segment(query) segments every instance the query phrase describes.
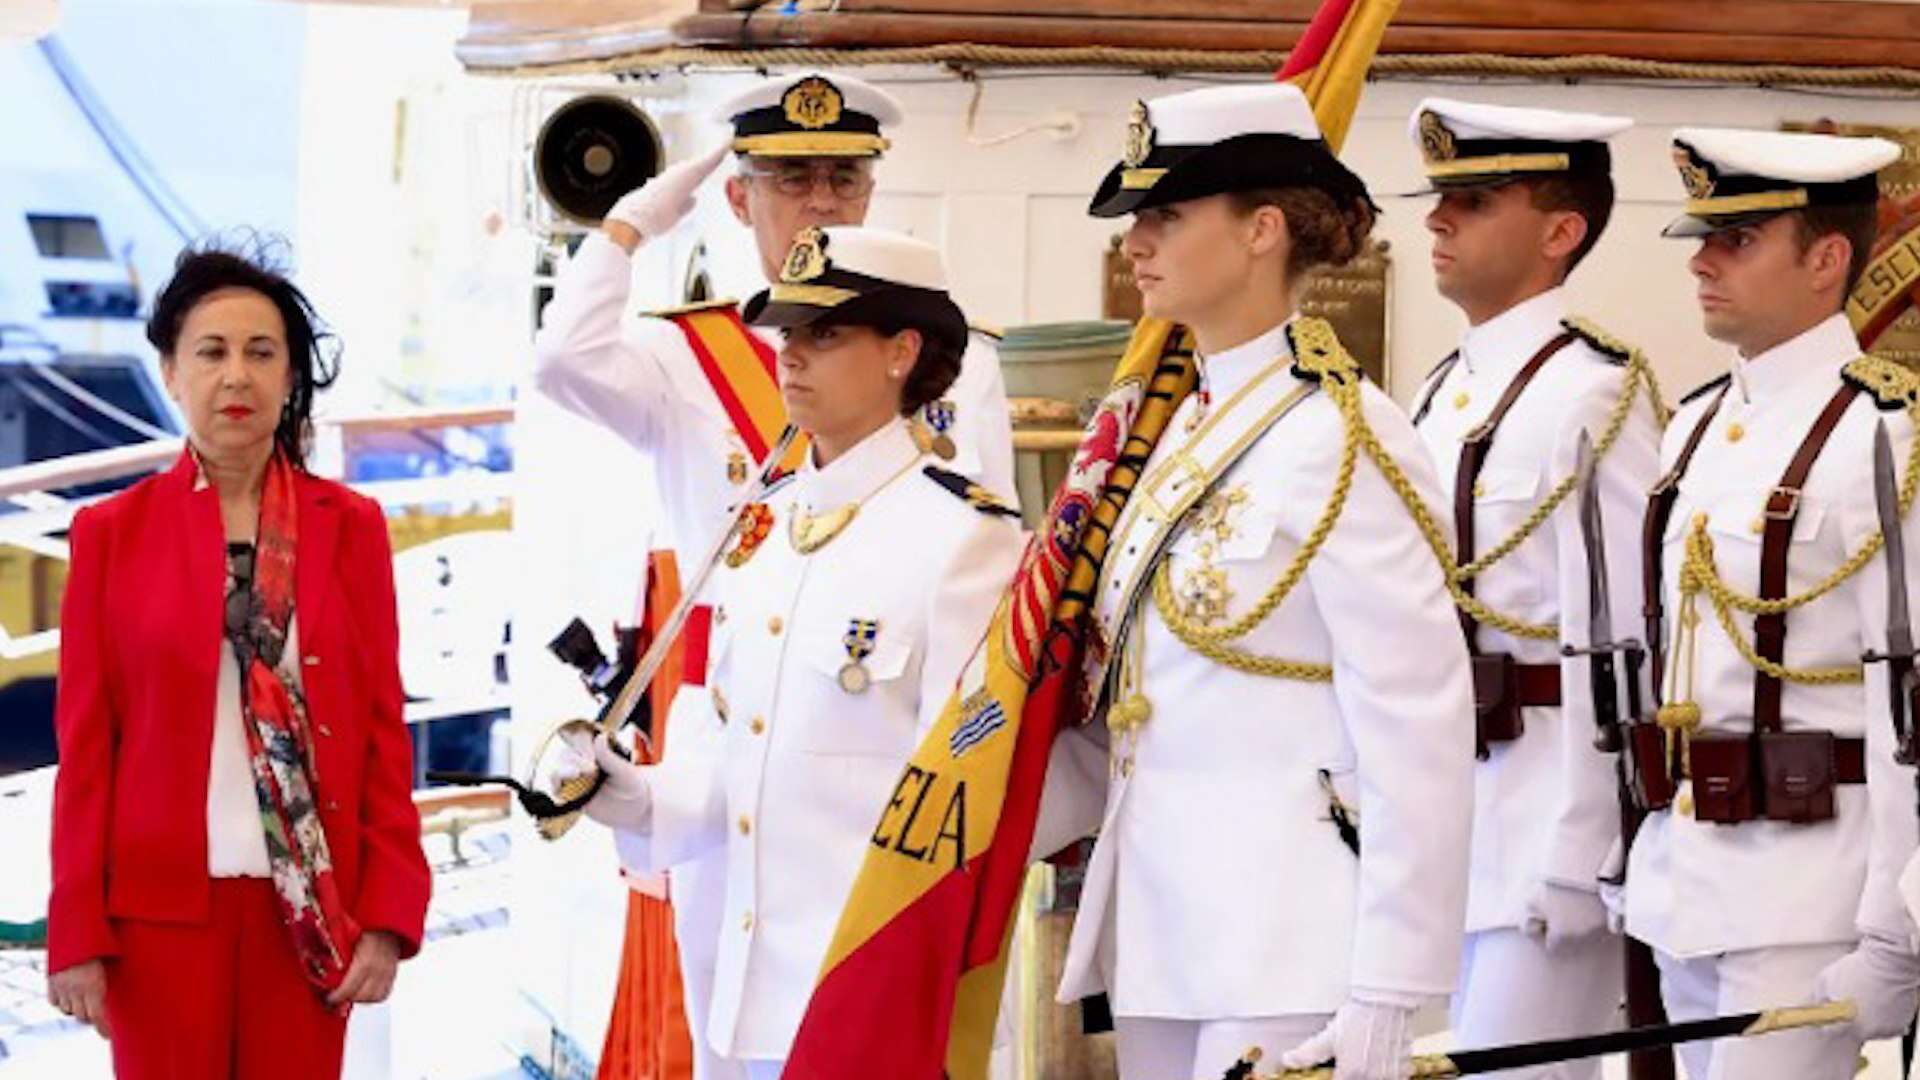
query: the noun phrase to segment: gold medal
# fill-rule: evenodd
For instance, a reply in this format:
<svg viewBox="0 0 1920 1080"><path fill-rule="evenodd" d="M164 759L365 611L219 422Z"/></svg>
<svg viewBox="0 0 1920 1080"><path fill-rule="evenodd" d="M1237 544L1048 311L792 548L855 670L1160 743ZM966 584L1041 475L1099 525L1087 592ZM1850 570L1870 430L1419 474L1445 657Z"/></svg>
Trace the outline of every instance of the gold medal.
<svg viewBox="0 0 1920 1080"><path fill-rule="evenodd" d="M748 461L744 454L736 450L729 453L727 464L727 476L730 483L737 486L745 483L748 478Z"/></svg>
<svg viewBox="0 0 1920 1080"><path fill-rule="evenodd" d="M838 673L838 685L848 694L862 694L871 686L871 677L866 667L858 661L850 661L841 667Z"/></svg>
<svg viewBox="0 0 1920 1080"><path fill-rule="evenodd" d="M871 685L871 674L864 664L865 659L872 653L879 626L879 621L854 618L849 620L848 630L843 637L843 644L850 660L839 669L837 678L838 684L845 693L858 695L865 692Z"/></svg>
<svg viewBox="0 0 1920 1080"><path fill-rule="evenodd" d="M790 540L798 553L806 555L818 550L838 536L853 520L859 509L859 503L850 503L818 515L796 508L790 520Z"/></svg>

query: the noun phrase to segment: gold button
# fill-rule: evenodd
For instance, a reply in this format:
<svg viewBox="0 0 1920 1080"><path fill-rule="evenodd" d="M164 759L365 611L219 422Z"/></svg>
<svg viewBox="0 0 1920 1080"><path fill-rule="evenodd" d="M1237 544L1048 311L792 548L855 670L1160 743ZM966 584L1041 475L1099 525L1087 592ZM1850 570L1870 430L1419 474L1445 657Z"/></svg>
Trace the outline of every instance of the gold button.
<svg viewBox="0 0 1920 1080"><path fill-rule="evenodd" d="M1476 482L1472 489L1472 496L1477 499L1485 497L1486 492L1484 483L1480 483Z"/></svg>
<svg viewBox="0 0 1920 1080"><path fill-rule="evenodd" d="M1453 407L1457 410L1463 409L1470 403L1470 397L1468 393L1463 391L1457 394L1453 400Z"/></svg>
<svg viewBox="0 0 1920 1080"><path fill-rule="evenodd" d="M1760 534L1764 532L1765 526L1765 521L1763 517L1756 517L1750 523L1750 531L1754 534Z"/></svg>
<svg viewBox="0 0 1920 1080"><path fill-rule="evenodd" d="M1204 559L1211 559L1215 552L1214 546L1210 541L1201 545L1199 551L1200 556Z"/></svg>
<svg viewBox="0 0 1920 1080"><path fill-rule="evenodd" d="M317 655L310 654L303 657L303 663L307 666L317 666L320 661Z"/></svg>
<svg viewBox="0 0 1920 1080"><path fill-rule="evenodd" d="M759 716L754 716L750 722L750 730L753 734L758 735L763 733L765 729L765 723L763 718Z"/></svg>
<svg viewBox="0 0 1920 1080"><path fill-rule="evenodd" d="M751 823L748 816L742 815L738 820L738 829L742 836L751 835Z"/></svg>
<svg viewBox="0 0 1920 1080"><path fill-rule="evenodd" d="M768 632L772 635L777 636L781 633L784 625L782 620L778 615L770 617L767 626Z"/></svg>
<svg viewBox="0 0 1920 1080"><path fill-rule="evenodd" d="M741 925L743 932L750 932L754 923L754 918L751 912L747 912L742 916Z"/></svg>
<svg viewBox="0 0 1920 1080"><path fill-rule="evenodd" d="M1691 817L1694 811L1694 801L1690 790L1678 794L1674 801L1674 810L1682 816Z"/></svg>
<svg viewBox="0 0 1920 1080"><path fill-rule="evenodd" d="M1745 434L1743 426L1738 423L1732 423L1727 428L1725 433L1726 437L1729 442L1737 442L1741 440Z"/></svg>

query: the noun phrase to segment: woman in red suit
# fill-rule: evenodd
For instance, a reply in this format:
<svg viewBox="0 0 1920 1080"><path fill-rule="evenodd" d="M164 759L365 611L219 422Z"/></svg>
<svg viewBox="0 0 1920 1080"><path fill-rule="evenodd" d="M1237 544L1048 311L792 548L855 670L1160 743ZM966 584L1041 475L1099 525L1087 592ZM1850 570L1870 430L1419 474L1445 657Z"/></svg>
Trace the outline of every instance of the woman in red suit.
<svg viewBox="0 0 1920 1080"><path fill-rule="evenodd" d="M331 383L335 367L306 298L264 260L216 250L184 252L147 325L169 389L189 424L188 447L171 469L77 514L71 526L56 715L60 761L53 810L53 889L49 904L50 1000L110 1039L116 1074L125 1080L338 1077L347 1010L387 997L399 962L418 950L430 887L411 790L410 740L404 727L389 539L378 504L304 471L313 393Z"/></svg>

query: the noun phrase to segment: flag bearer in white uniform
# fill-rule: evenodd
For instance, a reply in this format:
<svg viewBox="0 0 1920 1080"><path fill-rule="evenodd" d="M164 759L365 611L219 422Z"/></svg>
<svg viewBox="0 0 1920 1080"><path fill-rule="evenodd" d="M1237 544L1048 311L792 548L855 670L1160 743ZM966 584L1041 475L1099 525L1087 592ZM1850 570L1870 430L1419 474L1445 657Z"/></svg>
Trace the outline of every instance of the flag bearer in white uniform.
<svg viewBox="0 0 1920 1080"><path fill-rule="evenodd" d="M1408 1069L1411 1016L1422 1003L1446 996L1456 980L1465 897L1473 740L1468 660L1430 543L1410 513L1408 500L1438 501L1430 464L1405 415L1363 377L1324 321L1297 315L1295 294L1308 271L1349 261L1366 243L1375 212L1363 182L1332 156L1299 89L1271 84L1214 88L1162 97L1136 107L1124 162L1111 171L1090 208L1097 217L1135 216L1124 243L1149 313L1187 325L1197 337L1201 383L1174 414L1116 528L1098 586L1095 653L1107 660L1100 692L1111 763L1104 814L1059 990L1062 1001L1104 991L1111 997L1122 1080L1216 1077L1252 1045L1291 1067L1337 1058L1339 1080L1397 1080Z"/></svg>
<svg viewBox="0 0 1920 1080"><path fill-rule="evenodd" d="M934 248L901 235L854 227L802 230L776 284L746 304L748 322L781 328L780 384L791 417L812 443L799 473L756 506L718 584L717 633L708 700L723 726L721 753L636 768L597 746L611 782L587 813L619 830L623 860L640 868L670 866L712 850L725 860L726 894L707 1039L716 1051L744 1062L753 1080L778 1078L872 832L906 762L974 654L1020 557L1021 537L1013 507L944 465L915 441L908 419L945 392L958 373L968 332Z"/></svg>
<svg viewBox="0 0 1920 1080"><path fill-rule="evenodd" d="M1911 940L1893 883L1913 849L1916 827L1912 771L1894 764L1885 672L1861 665L1863 652L1885 647L1889 612L1870 464L1875 430L1884 423L1909 484L1916 382L1906 369L1862 356L1842 307L1875 238L1876 172L1898 158L1898 147L1883 140L1753 131L1679 129L1672 150L1689 199L1667 235L1697 239L1690 265L1707 334L1732 347L1729 372L1687 397L1666 433L1649 534L1659 536L1657 595L1664 628L1657 717L1632 729L1641 798L1652 811L1631 847L1625 889L1626 930L1653 947L1673 1021L1860 993L1876 956ZM1694 1080L1843 1080L1852 1076L1864 1037L1903 1029L1914 1010L1910 993L1902 1004L1866 1010L1857 1024L1681 1047L1681 1060Z"/></svg>
<svg viewBox="0 0 1920 1080"><path fill-rule="evenodd" d="M732 301L637 318L628 311L631 253L665 235L694 208L697 190L730 154L738 169L725 183L725 196L737 219L750 230L769 280L775 280L794 236L806 227L857 224L865 219L874 187L874 165L889 144L883 132L902 118L894 98L855 77L804 74L763 82L719 110L733 137L711 153L674 165L615 204L599 232L586 237L560 276L535 343L536 383L564 407L613 431L651 458L658 480L658 546L672 550L684 577L721 530L771 439L741 417L777 415L780 405L772 376L776 335L742 326ZM1013 494L1011 432L996 348L985 335L973 334L954 385L924 407L910 428L918 439L948 457L942 463L1008 498ZM690 1030L703 1031L722 916L721 862L712 859L676 868L672 885L675 924ZM698 609L689 621L687 678L695 692L678 694L669 721L668 752L687 753L715 744L709 710L697 708L712 612ZM695 1080L738 1080L698 1037L694 1038ZM734 361L732 383L710 376L715 358Z"/></svg>
<svg viewBox="0 0 1920 1080"><path fill-rule="evenodd" d="M1630 127L1628 119L1430 98L1416 106L1409 128L1438 202L1426 218L1438 288L1466 317L1469 327L1418 396L1413 420L1434 459L1445 505L1451 509L1458 562L1472 569L1460 617L1475 664L1479 742L1466 946L1453 1011L1453 1033L1461 1046L1477 1047L1593 1033L1619 1026L1624 949L1608 927L1597 879L1622 826L1615 760L1596 748L1595 708L1586 658L1562 658L1560 643L1587 644L1591 591L1575 481L1577 443L1584 431L1595 445L1613 626L1638 634L1640 609L1638 549L1646 492L1657 478L1662 409L1646 360L1578 316L1566 279L1598 242L1615 204L1608 140ZM1530 1080L1598 1080L1598 1059L1515 1073Z"/></svg>

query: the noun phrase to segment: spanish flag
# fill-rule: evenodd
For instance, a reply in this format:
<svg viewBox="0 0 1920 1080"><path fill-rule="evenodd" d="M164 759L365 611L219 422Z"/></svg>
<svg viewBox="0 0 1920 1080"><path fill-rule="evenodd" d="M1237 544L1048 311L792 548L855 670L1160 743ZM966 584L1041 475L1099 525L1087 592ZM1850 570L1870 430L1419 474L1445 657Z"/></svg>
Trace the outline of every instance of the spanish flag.
<svg viewBox="0 0 1920 1080"><path fill-rule="evenodd" d="M1198 381L1188 333L1159 319L1138 324L1107 392L978 652L931 731L912 755L879 819L787 1062L785 1080L841 1080L862 1075L907 1080L984 1080L1006 964L1012 918L1021 892L1052 741L1058 732L1085 719L1089 702L1082 674L1092 593L1110 533L1175 409ZM1329 143L1337 149L1344 137L1368 67L1397 0L1326 0L1280 76L1300 79Z"/></svg>

